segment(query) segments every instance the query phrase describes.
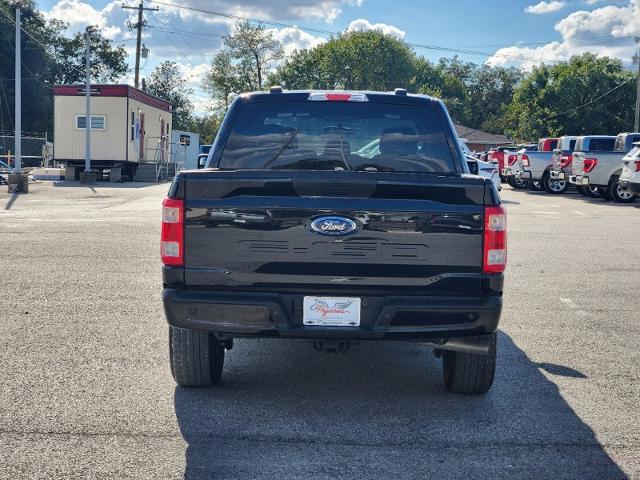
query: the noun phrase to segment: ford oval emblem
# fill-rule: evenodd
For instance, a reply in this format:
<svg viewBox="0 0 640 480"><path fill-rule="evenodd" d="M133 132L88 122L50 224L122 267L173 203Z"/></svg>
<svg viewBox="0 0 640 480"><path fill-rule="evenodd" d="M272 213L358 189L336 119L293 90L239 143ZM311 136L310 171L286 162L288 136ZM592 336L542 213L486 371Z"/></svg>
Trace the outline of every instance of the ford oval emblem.
<svg viewBox="0 0 640 480"><path fill-rule="evenodd" d="M357 229L357 225L353 220L340 216L324 216L317 218L311 222L310 226L312 230L320 234L326 235L337 236L346 235L353 232Z"/></svg>

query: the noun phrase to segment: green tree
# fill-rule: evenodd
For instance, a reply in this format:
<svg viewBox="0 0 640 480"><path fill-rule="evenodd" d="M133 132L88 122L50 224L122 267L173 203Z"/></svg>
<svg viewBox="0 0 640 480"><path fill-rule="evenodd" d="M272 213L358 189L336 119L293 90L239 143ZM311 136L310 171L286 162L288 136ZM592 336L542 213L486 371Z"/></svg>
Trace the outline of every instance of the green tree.
<svg viewBox="0 0 640 480"><path fill-rule="evenodd" d="M56 21L48 21L37 9L34 1L24 1L22 5L22 26L29 34L21 33L22 71L22 98L30 100L22 102L22 129L27 132L52 132L53 108L51 89L55 82L54 72L56 60L51 51L53 42L61 36L65 25ZM15 44L15 6L7 0L0 0L0 129L10 130L13 128L15 91L14 86L15 72L14 68Z"/></svg>
<svg viewBox="0 0 640 480"><path fill-rule="evenodd" d="M103 37L100 31L92 30L89 35L91 52L91 78L93 82L102 83L111 83L121 78L128 73L128 66L126 61L127 55L124 47L114 47L111 41ZM56 60L54 72L55 83L84 83L86 78L85 55L86 42L84 33L77 33L71 38L59 37L52 46Z"/></svg>
<svg viewBox="0 0 640 480"><path fill-rule="evenodd" d="M22 97L30 101L22 101L22 124L24 132L53 132L53 112L52 87L57 83L84 82L84 38L81 33L69 38L65 37L66 23L45 18L38 10L34 0L23 0L21 7L23 33L21 34L22 80ZM0 0L0 129L9 129L13 127L14 109L14 87L15 5L7 0ZM103 82L116 80L127 72L126 53L123 48L116 48L98 32L94 32L91 36L93 56L93 80Z"/></svg>
<svg viewBox="0 0 640 480"><path fill-rule="evenodd" d="M194 116L192 119L188 130L200 134L200 140L202 144L212 144L219 129L222 118L220 115L214 114L208 114L210 115Z"/></svg>
<svg viewBox="0 0 640 480"><path fill-rule="evenodd" d="M551 135L614 134L632 128L634 119L635 93L634 74L624 70L621 60L604 57L599 57L589 53L574 57L570 61L551 66L544 65L533 68L532 72L516 88L507 113L508 131L517 138L528 139Z"/></svg>
<svg viewBox="0 0 640 480"><path fill-rule="evenodd" d="M468 100L467 90L462 80L456 77L454 73L446 71L443 67L441 62L436 65L423 58L417 58L415 62L416 75L414 81L414 88L417 93L422 93L430 95L443 100L448 109L450 114L455 121L467 124Z"/></svg>
<svg viewBox="0 0 640 480"><path fill-rule="evenodd" d="M274 36L272 32L267 31L263 24L253 24L247 20L236 24L230 35L225 38L224 44L229 53L230 57L238 61L241 73L247 86L252 90L258 90L262 89L265 70L270 63L279 60L283 57L283 49L280 43Z"/></svg>
<svg viewBox="0 0 640 480"><path fill-rule="evenodd" d="M222 50L216 54L206 75L203 81L203 89L210 95L213 100L215 110L224 112L228 108L231 95L243 90L243 85L240 76L239 70L233 62L230 52L226 50Z"/></svg>
<svg viewBox="0 0 640 480"><path fill-rule="evenodd" d="M266 72L269 65L283 58L283 50L279 41L261 24L256 25L246 21L236 23L231 33L224 41L224 47L214 58L203 82L203 89L209 93L214 102L214 109L218 112L224 112L228 107L232 94L262 89Z"/></svg>
<svg viewBox="0 0 640 480"><path fill-rule="evenodd" d="M317 88L328 89L339 88L361 90L389 90L397 87L411 89L415 86L413 82L416 73L415 54L405 42L377 31L362 31L341 34L310 50L296 52L287 59L270 78L270 83L277 83L286 88Z"/></svg>
<svg viewBox="0 0 640 480"><path fill-rule="evenodd" d="M151 74L145 78L144 87L147 92L168 101L172 104L173 112L173 128L180 130L188 130L191 124L192 118L193 104L189 98L194 94L193 89L189 88L187 80L182 75L176 62L170 61L164 61L156 66Z"/></svg>

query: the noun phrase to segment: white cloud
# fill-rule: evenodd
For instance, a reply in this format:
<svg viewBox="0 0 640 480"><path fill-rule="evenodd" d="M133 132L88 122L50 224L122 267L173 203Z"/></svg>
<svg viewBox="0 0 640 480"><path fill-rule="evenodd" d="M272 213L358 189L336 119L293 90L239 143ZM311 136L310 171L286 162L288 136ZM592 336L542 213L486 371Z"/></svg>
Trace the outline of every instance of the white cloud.
<svg viewBox="0 0 640 480"><path fill-rule="evenodd" d="M123 33L124 26L111 22L114 10L116 6L120 9L120 5L114 3L107 5L103 10L98 10L89 4L76 0L61 0L48 11L44 13L47 18L60 20L68 24L68 29L69 33L75 33L79 31L83 31L87 26L98 26L103 34L106 38L112 39Z"/></svg>
<svg viewBox="0 0 640 480"><path fill-rule="evenodd" d="M294 50L298 50L312 48L326 41L323 37L318 37L304 31L294 28L284 28L280 30L276 29L270 30L274 35L282 44L286 55L291 54Z"/></svg>
<svg viewBox="0 0 640 480"><path fill-rule="evenodd" d="M379 31L387 35L391 35L399 39L405 38L406 32L394 26L382 23L371 24L368 20L364 19L357 19L350 23L346 30L349 32L356 31L361 31L374 30Z"/></svg>
<svg viewBox="0 0 640 480"><path fill-rule="evenodd" d="M625 64L629 64L636 48L633 37L640 34L640 0L630 0L621 6L608 5L589 11L577 11L570 14L556 23L554 28L561 36L561 40L548 43L539 47L513 46L499 49L486 63L493 65L518 65L528 69L535 65L543 62L550 63L567 60L572 56L588 52L603 56L608 56L622 59Z"/></svg>
<svg viewBox="0 0 640 480"><path fill-rule="evenodd" d="M238 19L152 3L153 0L144 3L149 7L159 6L158 11L144 13L149 27L143 31L143 42L150 51L149 59L142 59L141 78L149 75L159 62L167 60L178 62L181 71L195 92L193 99L196 112L204 112L209 101L201 87L202 78L214 56L223 45L223 36L228 34ZM183 0L179 5L241 17L256 18L290 24L305 23L316 21L332 22L340 15L343 7L360 7L364 0L271 0L267 3L263 0ZM84 30L87 25L97 25L105 37L113 40L116 46L123 46L129 55L128 62L131 69L134 64L135 42L135 31L128 28L128 22L135 23L137 19L135 10L122 10L122 0L111 0L102 8L97 8L95 0L56 0L51 8L43 13L49 18L60 20L68 24L67 34L71 35ZM294 28L272 28L266 25L282 43L287 54L294 50L313 47L325 41L324 37ZM372 26L367 22L370 28L391 29L390 33L400 36L405 34L398 29L382 24ZM137 6L139 0L123 0L126 5ZM132 73L120 81L131 82Z"/></svg>
<svg viewBox="0 0 640 480"><path fill-rule="evenodd" d="M563 1L558 1L554 0L550 1L544 1L544 0L535 5L530 5L525 8L525 12L533 14L543 14L555 12L565 7L566 3Z"/></svg>

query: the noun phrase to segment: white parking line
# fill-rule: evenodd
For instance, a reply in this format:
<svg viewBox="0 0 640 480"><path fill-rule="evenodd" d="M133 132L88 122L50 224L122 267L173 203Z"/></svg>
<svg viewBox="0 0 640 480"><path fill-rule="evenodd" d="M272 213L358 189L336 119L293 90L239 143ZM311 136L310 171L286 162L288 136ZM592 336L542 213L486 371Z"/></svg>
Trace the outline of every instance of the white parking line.
<svg viewBox="0 0 640 480"><path fill-rule="evenodd" d="M559 298L559 300L573 310L575 310L576 315L583 317L587 315L587 311L580 309L578 305L572 300L568 298Z"/></svg>
<svg viewBox="0 0 640 480"><path fill-rule="evenodd" d="M577 309L578 307L576 303L572 300L568 298L559 298L559 300L568 306L573 309Z"/></svg>
<svg viewBox="0 0 640 480"><path fill-rule="evenodd" d="M582 216L586 216L588 215L583 212L576 210L574 210L574 214L575 213Z"/></svg>

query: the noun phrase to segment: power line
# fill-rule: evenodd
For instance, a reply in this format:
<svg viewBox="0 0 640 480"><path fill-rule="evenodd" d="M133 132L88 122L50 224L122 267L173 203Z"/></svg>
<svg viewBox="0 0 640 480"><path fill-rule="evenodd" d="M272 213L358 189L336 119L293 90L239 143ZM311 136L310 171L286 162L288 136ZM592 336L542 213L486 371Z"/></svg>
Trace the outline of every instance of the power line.
<svg viewBox="0 0 640 480"><path fill-rule="evenodd" d="M597 101L612 93L616 90L622 87L627 84L631 81L636 81L635 77L625 80L608 91L602 94L597 97L591 99L587 102L583 104L565 111L553 114L549 116L542 119L542 122L552 119L556 117L571 113L588 106Z"/></svg>
<svg viewBox="0 0 640 480"><path fill-rule="evenodd" d="M151 2L166 6L224 18L253 22L277 27L294 29L327 35L337 35L341 32L299 26L291 24L235 15L207 9L181 5L161 0L148 0ZM409 42L406 42L408 46L435 51L442 51L450 53L454 53L487 57L496 57L516 60L527 61L542 62L554 64L562 63L562 61L542 58L525 57L517 55L491 53L472 50Z"/></svg>
<svg viewBox="0 0 640 480"><path fill-rule="evenodd" d="M50 56L55 62L59 60L57 56L49 51L49 47L43 43L28 31L25 27L21 25L21 31L31 38L34 42L40 46L46 54ZM84 78L85 72L71 64L67 64L69 68L77 73ZM15 25L15 20L2 8L0 8L0 12L6 17ZM134 78L128 75L124 75L122 76L129 79L133 79Z"/></svg>

